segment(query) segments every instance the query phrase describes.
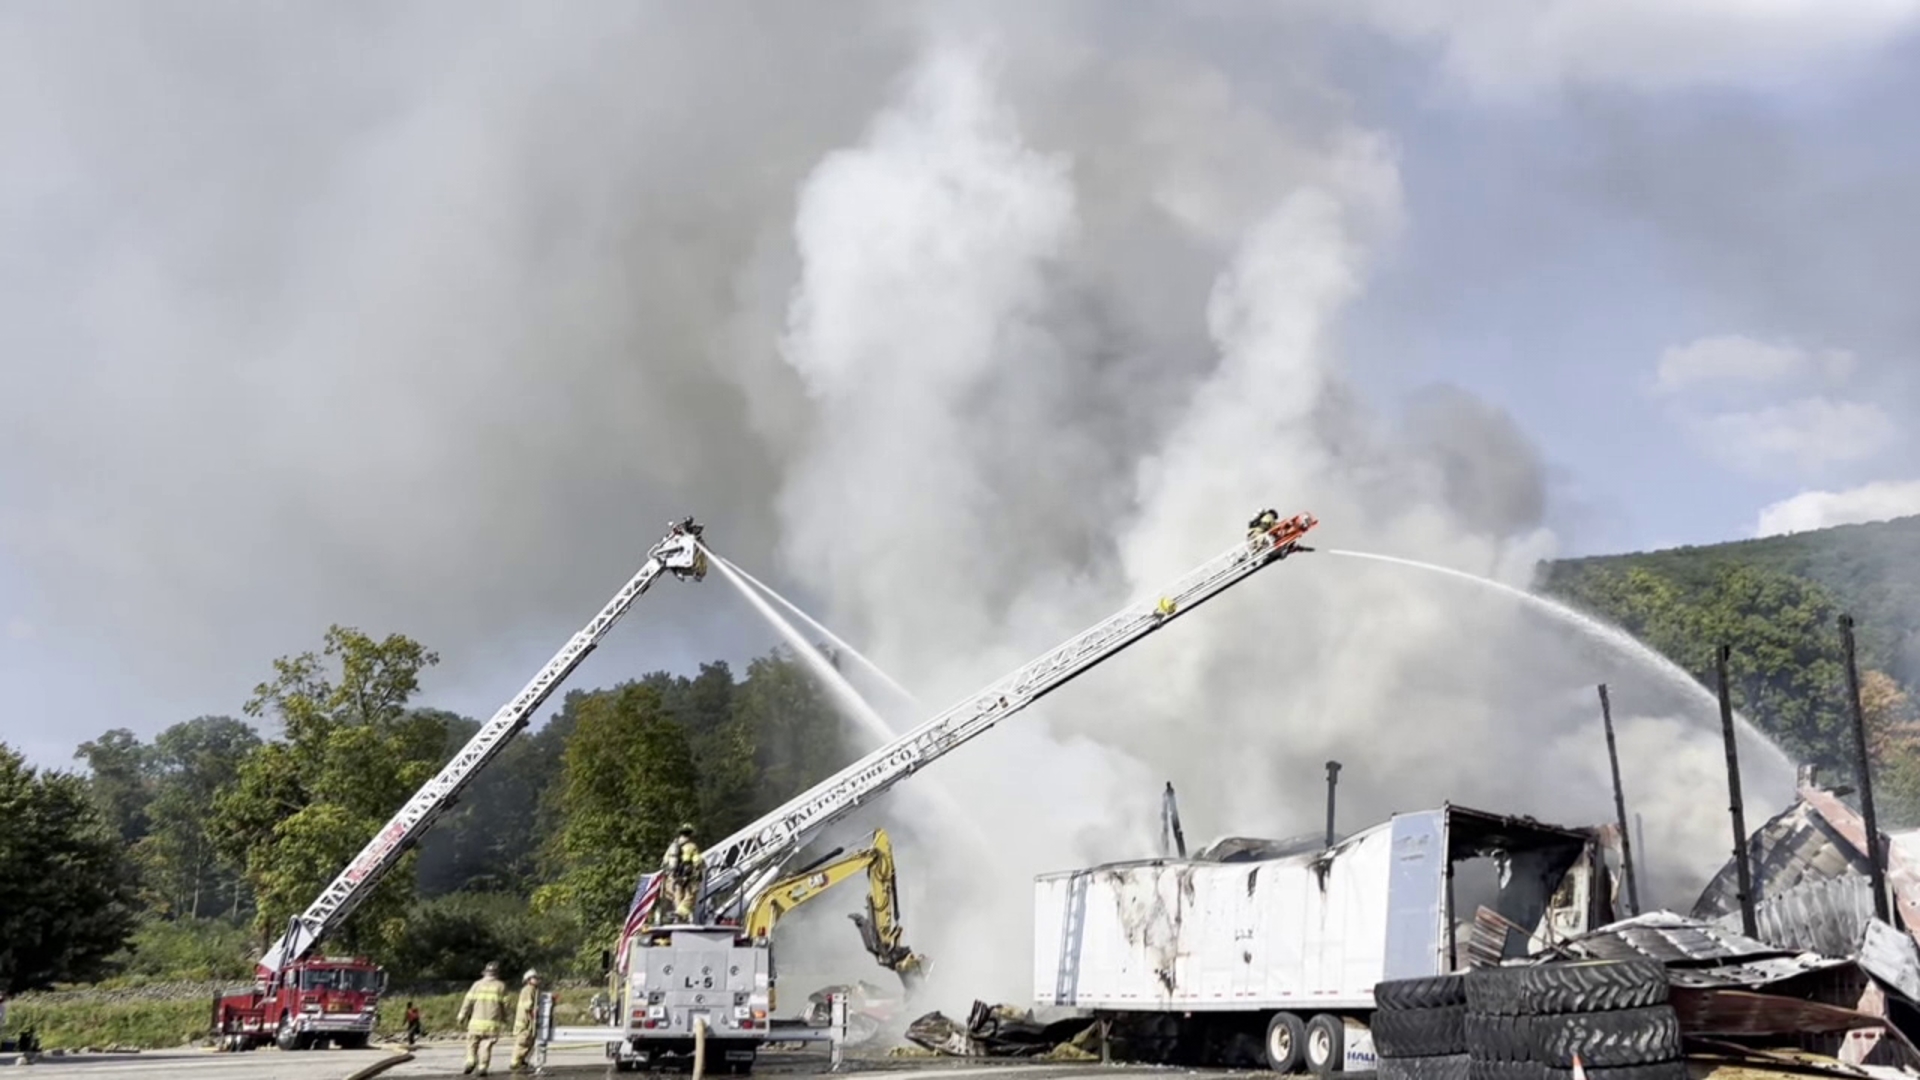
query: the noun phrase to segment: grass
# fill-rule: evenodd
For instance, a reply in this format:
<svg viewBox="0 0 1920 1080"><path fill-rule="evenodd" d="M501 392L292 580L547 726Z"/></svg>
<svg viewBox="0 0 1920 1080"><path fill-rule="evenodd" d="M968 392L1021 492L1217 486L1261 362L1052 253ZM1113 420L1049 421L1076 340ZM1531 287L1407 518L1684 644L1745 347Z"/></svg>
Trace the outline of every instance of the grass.
<svg viewBox="0 0 1920 1080"><path fill-rule="evenodd" d="M9 1006L6 1017L9 1038L28 1028L34 1029L43 1049L124 1046L146 1049L171 1048L196 1042L207 1034L211 1011L211 998L200 1000L139 1001L120 1002L37 1000L30 996L17 999Z"/></svg>
<svg viewBox="0 0 1920 1080"><path fill-rule="evenodd" d="M8 1037L33 1027L44 1050L121 1046L145 1049L167 1049L196 1043L209 1035L212 996L173 1000L105 1001L61 994L27 995L14 999L6 1014ZM392 992L381 1000L378 1038L399 1038L403 1036L406 1002L411 999L419 1008L428 1037L458 1035L464 1030L454 1023L465 990L457 992L414 996ZM556 1010L557 1024L589 1024L587 1007L595 991L590 987L562 986Z"/></svg>

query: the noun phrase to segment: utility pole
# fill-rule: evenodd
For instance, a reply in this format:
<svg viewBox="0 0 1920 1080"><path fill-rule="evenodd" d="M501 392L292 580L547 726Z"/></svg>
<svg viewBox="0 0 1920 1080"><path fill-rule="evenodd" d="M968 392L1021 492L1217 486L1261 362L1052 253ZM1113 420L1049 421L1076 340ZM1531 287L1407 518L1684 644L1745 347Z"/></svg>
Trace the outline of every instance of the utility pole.
<svg viewBox="0 0 1920 1080"><path fill-rule="evenodd" d="M1841 614L1838 620L1841 633L1850 706L1853 724L1862 815L1864 822L1876 917L1885 922L1891 922L1884 868L1874 800L1865 720L1855 652L1854 621L1850 614Z"/></svg>
<svg viewBox="0 0 1920 1080"><path fill-rule="evenodd" d="M1727 763L1730 811L1734 836L1734 855L1743 932L1749 938L1758 937L1748 849L1748 835L1745 827L1733 712L1730 697L1728 669L1731 650L1730 645L1722 644L1717 651L1717 674L1718 694Z"/></svg>
<svg viewBox="0 0 1920 1080"><path fill-rule="evenodd" d="M1330 850L1335 842L1335 790L1337 783L1337 778L1342 766L1339 762L1330 760L1326 763L1327 775L1327 797L1325 847Z"/></svg>
<svg viewBox="0 0 1920 1080"><path fill-rule="evenodd" d="M1624 799L1620 766L1607 686L1603 682L1598 687L1611 771L1613 795L1622 849L1622 863L1631 913L1637 916L1641 911L1637 890L1637 876L1634 870L1632 845Z"/></svg>

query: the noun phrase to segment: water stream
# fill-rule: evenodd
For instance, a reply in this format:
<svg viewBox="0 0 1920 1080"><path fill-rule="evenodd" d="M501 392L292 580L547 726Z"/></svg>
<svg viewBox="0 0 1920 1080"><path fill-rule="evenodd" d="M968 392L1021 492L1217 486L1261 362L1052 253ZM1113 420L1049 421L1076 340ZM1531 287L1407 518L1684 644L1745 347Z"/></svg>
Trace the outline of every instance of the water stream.
<svg viewBox="0 0 1920 1080"><path fill-rule="evenodd" d="M908 704L919 710L920 704L914 695L860 651L813 618L797 605L738 565L727 562L727 568L763 592L805 623L815 632L823 636L838 650L851 657L869 673ZM726 561L710 552L710 557L717 562Z"/></svg>
<svg viewBox="0 0 1920 1080"><path fill-rule="evenodd" d="M1319 548L1318 553L1399 565L1444 575L1498 591L1518 601L1626 654L1654 671L1669 685L1701 700L1717 716L1719 707L1717 695L1706 688L1675 662L1625 631L1552 599L1491 579L1449 567L1401 557L1347 550ZM1794 765L1788 755L1754 725L1736 712L1736 729L1777 758L1777 765L1792 774Z"/></svg>
<svg viewBox="0 0 1920 1080"><path fill-rule="evenodd" d="M747 583L744 573L707 548L710 561L788 643L811 672L828 690L836 702L869 735L870 751L893 741L898 735L840 671L822 655L821 651ZM934 780L924 778L916 790L930 798L940 813L934 827L957 830L982 853L990 853L993 849L984 832L971 816L966 813L945 786Z"/></svg>

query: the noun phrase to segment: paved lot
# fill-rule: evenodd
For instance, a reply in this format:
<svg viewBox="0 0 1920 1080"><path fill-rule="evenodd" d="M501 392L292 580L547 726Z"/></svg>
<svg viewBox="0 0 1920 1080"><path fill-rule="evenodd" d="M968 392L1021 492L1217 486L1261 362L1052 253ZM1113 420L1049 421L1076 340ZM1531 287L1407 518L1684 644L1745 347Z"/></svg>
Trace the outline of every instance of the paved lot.
<svg viewBox="0 0 1920 1080"><path fill-rule="evenodd" d="M60 1080L162 1080L206 1077L210 1080L343 1080L391 1055L382 1050L285 1053L267 1048L242 1055L194 1051L151 1052L122 1056L98 1055L43 1057L31 1066L9 1072L9 1076L56 1078ZM1070 1080L1096 1076L1104 1080L1150 1076L1165 1080L1182 1075L1202 1075L1201 1071L1141 1066L1004 1062L964 1062L951 1059L860 1057L849 1055L844 1072L870 1075L900 1073L900 1080ZM378 1074L384 1079L460 1077L465 1048L456 1043L431 1043L416 1048L414 1059ZM562 1047L549 1052L546 1076L571 1078L613 1076L599 1047ZM825 1051L763 1053L753 1075L795 1078L829 1073ZM506 1077L511 1050L497 1047L491 1077ZM1212 1080L1255 1075L1208 1070L1203 1074ZM0 1056L0 1066L13 1064L6 1056Z"/></svg>

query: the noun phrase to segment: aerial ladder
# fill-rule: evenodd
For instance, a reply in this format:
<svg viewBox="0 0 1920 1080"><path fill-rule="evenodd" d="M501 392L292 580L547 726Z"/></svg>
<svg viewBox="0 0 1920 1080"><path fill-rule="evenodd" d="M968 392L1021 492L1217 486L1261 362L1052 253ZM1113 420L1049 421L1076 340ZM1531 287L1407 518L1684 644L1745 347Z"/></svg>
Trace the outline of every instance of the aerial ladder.
<svg viewBox="0 0 1920 1080"><path fill-rule="evenodd" d="M706 873L696 910L710 919L738 925L746 909L781 875L784 864L826 829L909 776L1262 569L1306 548L1300 542L1319 522L1309 513L1283 518L1270 508L1252 519L1245 539L1182 576L1152 600L1137 601L854 763L703 852ZM648 887L651 875L643 875L628 925L645 919L660 890Z"/></svg>
<svg viewBox="0 0 1920 1080"><path fill-rule="evenodd" d="M541 1061L552 1042L603 1041L616 1069L625 1070L657 1060L656 1055L690 1052L701 1059L717 1051L730 1067L749 1069L759 1046L769 1042L829 1041L836 1061L848 1030L843 1001L831 1007L828 1027L800 1031L771 1018L775 979L768 938L751 936L743 924L796 855L828 828L901 781L1260 570L1306 548L1301 542L1318 521L1309 513L1283 519L1271 508L1254 517L1243 541L1199 565L1151 600L1137 601L850 765L700 854L704 870L691 924L662 923L653 916L663 893L664 871L641 874L608 974L615 991L595 1011L596 1027L555 1027L550 994L541 995L536 1032ZM706 1000L709 993L732 998L731 1010Z"/></svg>
<svg viewBox="0 0 1920 1080"><path fill-rule="evenodd" d="M703 580L709 563L702 542L703 528L690 517L671 525L668 534L650 549L645 564L567 644L455 754L442 770L415 793L303 913L290 919L286 931L257 962L255 993L216 1001L216 1028L236 1047L279 1036L283 1046L311 1045L319 1033L286 1035L286 1029L307 1023L287 973L309 956L315 945L350 916L415 842L453 805L463 790L529 722L533 715L658 578L667 572L682 580ZM371 977L373 966L362 960L344 966L364 968Z"/></svg>

